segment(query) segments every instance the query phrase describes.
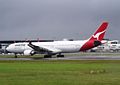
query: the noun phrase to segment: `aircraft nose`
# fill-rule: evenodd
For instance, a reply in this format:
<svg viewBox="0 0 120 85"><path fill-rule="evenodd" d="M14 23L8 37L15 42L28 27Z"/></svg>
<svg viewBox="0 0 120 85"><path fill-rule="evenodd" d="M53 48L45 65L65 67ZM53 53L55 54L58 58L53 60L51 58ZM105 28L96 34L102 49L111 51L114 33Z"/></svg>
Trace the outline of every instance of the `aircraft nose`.
<svg viewBox="0 0 120 85"><path fill-rule="evenodd" d="M5 49L9 52L11 52L11 46L10 45Z"/></svg>
<svg viewBox="0 0 120 85"><path fill-rule="evenodd" d="M10 51L10 47L9 46L5 49L8 51Z"/></svg>

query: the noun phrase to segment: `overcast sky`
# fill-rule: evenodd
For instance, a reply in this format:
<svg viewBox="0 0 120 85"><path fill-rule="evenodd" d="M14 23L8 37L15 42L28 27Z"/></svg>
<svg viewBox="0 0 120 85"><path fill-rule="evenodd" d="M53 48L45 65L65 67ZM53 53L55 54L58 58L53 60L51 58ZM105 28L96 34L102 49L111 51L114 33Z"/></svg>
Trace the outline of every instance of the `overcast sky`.
<svg viewBox="0 0 120 85"><path fill-rule="evenodd" d="M11 40L18 39L16 40L25 39L38 39L36 38L43 39L49 39L60 40L64 38L75 39L85 39L90 37L100 24L104 21L108 21L109 25L105 38L113 39L117 39L120 40L120 0L0 0L0 40Z"/></svg>

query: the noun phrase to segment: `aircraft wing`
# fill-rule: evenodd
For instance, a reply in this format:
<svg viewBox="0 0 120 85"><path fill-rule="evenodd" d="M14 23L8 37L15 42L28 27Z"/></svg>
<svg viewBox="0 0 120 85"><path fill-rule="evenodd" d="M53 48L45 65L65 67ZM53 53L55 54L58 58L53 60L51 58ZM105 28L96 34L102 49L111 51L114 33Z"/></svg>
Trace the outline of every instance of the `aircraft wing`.
<svg viewBox="0 0 120 85"><path fill-rule="evenodd" d="M28 45L28 46L35 50L35 51L42 52L55 53L60 53L61 51L61 50L54 48L47 47L43 46L39 46L33 45L30 41Z"/></svg>

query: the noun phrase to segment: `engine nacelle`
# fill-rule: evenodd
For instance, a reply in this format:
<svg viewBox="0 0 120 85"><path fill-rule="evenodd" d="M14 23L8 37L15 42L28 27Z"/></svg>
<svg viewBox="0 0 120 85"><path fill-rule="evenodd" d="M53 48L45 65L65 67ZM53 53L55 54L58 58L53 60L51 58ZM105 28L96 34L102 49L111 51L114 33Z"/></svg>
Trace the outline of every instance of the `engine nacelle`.
<svg viewBox="0 0 120 85"><path fill-rule="evenodd" d="M24 53L24 55L34 55L36 53L32 50L25 50Z"/></svg>

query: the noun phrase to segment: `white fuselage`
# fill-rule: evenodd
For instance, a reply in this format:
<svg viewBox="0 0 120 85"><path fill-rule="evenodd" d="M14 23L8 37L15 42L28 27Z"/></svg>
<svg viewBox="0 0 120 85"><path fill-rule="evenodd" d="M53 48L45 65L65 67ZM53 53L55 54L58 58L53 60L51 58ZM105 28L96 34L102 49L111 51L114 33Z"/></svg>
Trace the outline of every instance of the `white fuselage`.
<svg viewBox="0 0 120 85"><path fill-rule="evenodd" d="M58 49L62 52L60 53L70 53L79 52L81 47L83 46L83 43L84 45L87 41L88 40L84 40L82 41L61 41L47 42L32 42L32 44L40 47L44 47L50 49ZM30 43L26 42L23 42L25 43L15 43L8 46L7 49L9 52L18 53L22 53L26 50L34 50L32 48L27 45Z"/></svg>

